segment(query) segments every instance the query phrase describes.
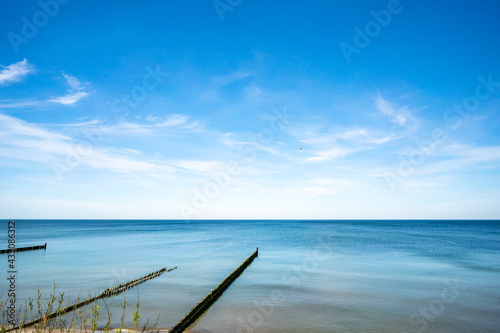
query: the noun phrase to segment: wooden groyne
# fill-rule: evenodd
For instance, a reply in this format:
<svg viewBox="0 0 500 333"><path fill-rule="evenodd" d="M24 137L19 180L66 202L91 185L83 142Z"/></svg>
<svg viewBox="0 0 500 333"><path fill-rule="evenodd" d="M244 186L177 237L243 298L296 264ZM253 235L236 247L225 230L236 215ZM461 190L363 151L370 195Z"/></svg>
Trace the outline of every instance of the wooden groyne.
<svg viewBox="0 0 500 333"><path fill-rule="evenodd" d="M241 274L252 262L258 255L258 247L255 252L249 257L237 268L223 281L204 298L194 307L173 327L167 332L171 333L181 333L195 322L223 293Z"/></svg>
<svg viewBox="0 0 500 333"><path fill-rule="evenodd" d="M4 249L0 250L0 254L3 253L8 253L17 252L28 251L33 250L46 249L47 245L47 243L46 243L43 245L33 246L16 248L12 249Z"/></svg>
<svg viewBox="0 0 500 333"><path fill-rule="evenodd" d="M159 276L165 272L168 268L164 268L148 274L142 277L128 282L124 284L121 284L115 287L104 290L100 295L96 296L96 299L115 296L142 283ZM172 270L170 268L169 272Z"/></svg>
<svg viewBox="0 0 500 333"><path fill-rule="evenodd" d="M167 270L167 268L163 268L154 272L148 274L142 277L117 286L112 288L108 288L98 295L94 297L91 297L81 302L71 305L49 314L46 314L44 317L33 320L5 330L5 332L11 331L28 327L32 326L39 323L65 314L69 312L74 311L81 307L85 306L94 302L100 299L116 296L117 295L140 284L157 277L164 273L165 271L169 272L178 267L176 266Z"/></svg>

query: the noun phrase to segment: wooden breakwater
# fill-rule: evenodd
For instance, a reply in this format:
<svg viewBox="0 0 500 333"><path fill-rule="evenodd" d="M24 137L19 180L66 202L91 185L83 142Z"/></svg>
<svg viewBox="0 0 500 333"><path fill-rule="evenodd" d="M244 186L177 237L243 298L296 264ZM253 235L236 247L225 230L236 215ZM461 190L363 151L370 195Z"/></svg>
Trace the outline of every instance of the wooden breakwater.
<svg viewBox="0 0 500 333"><path fill-rule="evenodd" d="M249 257L237 268L223 281L204 298L194 307L173 327L167 332L171 333L181 333L195 322L223 293L241 274L252 262L258 255L258 247L255 252Z"/></svg>
<svg viewBox="0 0 500 333"><path fill-rule="evenodd" d="M46 249L47 245L47 243L46 243L43 245L33 246L16 248L12 249L4 249L0 250L0 253L7 253L18 252L34 250L42 249Z"/></svg>
<svg viewBox="0 0 500 333"><path fill-rule="evenodd" d="M124 284L121 284L115 287L104 290L100 295L96 296L96 298L102 298L115 296L142 283L159 276L165 272L168 268L164 268L148 274L142 277L128 282ZM169 272L172 270L170 268Z"/></svg>
<svg viewBox="0 0 500 333"><path fill-rule="evenodd" d="M142 277L117 286L112 288L108 288L98 295L72 305L62 308L57 311L45 315L44 317L29 321L8 329L4 331L6 332L24 328L32 326L39 323L65 314L69 312L74 311L81 307L85 306L94 302L100 299L116 296L117 295L140 284L157 277L164 273L165 271L169 272L178 267L176 266L167 270L167 268L163 268L154 272L148 274Z"/></svg>

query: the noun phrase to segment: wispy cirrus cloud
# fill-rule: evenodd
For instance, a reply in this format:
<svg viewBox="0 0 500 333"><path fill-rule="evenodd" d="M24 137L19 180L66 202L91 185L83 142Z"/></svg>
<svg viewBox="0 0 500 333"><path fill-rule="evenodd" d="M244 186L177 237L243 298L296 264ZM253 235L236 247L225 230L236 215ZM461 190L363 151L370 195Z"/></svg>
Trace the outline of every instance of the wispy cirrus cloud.
<svg viewBox="0 0 500 333"><path fill-rule="evenodd" d="M42 106L48 104L47 101L40 100L36 100L30 99L32 100L1 100L0 103L0 108L5 109L14 109L30 107L35 107Z"/></svg>
<svg viewBox="0 0 500 333"><path fill-rule="evenodd" d="M409 121L413 120L413 117L411 111L407 105L403 106L399 106L385 99L379 94L375 100L375 105L377 109L390 118L391 122L397 123L401 126L405 126Z"/></svg>
<svg viewBox="0 0 500 333"><path fill-rule="evenodd" d="M297 139L300 143L315 145L328 144L341 142L354 145L363 144L368 144L379 145L399 139L400 137L394 133L386 133L385 131L375 130L363 127L356 126L350 127L345 127L334 125L328 126L324 124L300 124L290 129L289 133Z"/></svg>
<svg viewBox="0 0 500 333"><path fill-rule="evenodd" d="M83 98L91 94L86 88L87 84L79 81L76 77L63 73L62 76L69 88L64 95L55 97L48 99L40 98L36 98L12 100L0 100L0 107L6 109L16 109L26 107L39 107L48 106L54 103L66 105L71 105L76 103ZM34 67L25 59L22 61L5 67L0 73L0 84L11 82L17 82L22 80L27 75L35 71Z"/></svg>
<svg viewBox="0 0 500 333"><path fill-rule="evenodd" d="M168 114L156 116L150 114L143 121L120 121L115 124L106 126L106 132L110 132L118 134L152 134L157 133L159 129L168 128L173 131L200 132L204 131L206 123L202 120L193 120L189 115L175 113L171 114ZM94 119L94 120L62 126L84 127L88 127L97 129L101 128L102 120ZM165 134L164 130L162 133Z"/></svg>
<svg viewBox="0 0 500 333"><path fill-rule="evenodd" d="M222 163L217 161L196 159L188 160L156 159L143 156L139 150L125 148L117 149L93 145L88 141L77 139L68 135L64 135L39 125L28 122L6 114L0 113L0 152L0 156L8 157L10 161L14 160L35 161L41 163L49 163L56 161L65 161L67 156L78 159L81 165L104 171L120 174L131 174L157 177L170 174L184 174L205 175L221 167ZM97 124L93 121L66 125L78 131Z"/></svg>
<svg viewBox="0 0 500 333"><path fill-rule="evenodd" d="M344 127L332 124L329 126L327 120L320 124L298 124L289 129L288 133L294 137L303 147L302 152L307 156L300 159L302 162L313 163L330 161L348 156L365 150L378 149L383 148L385 144L400 138L397 134L380 131L358 126Z"/></svg>
<svg viewBox="0 0 500 333"><path fill-rule="evenodd" d="M76 77L69 75L65 73L62 73L62 75L66 81L67 83L73 91L78 91L83 89L83 85L82 84Z"/></svg>
<svg viewBox="0 0 500 333"><path fill-rule="evenodd" d="M455 144L440 150L432 157L437 160L426 164L416 170L416 175L441 174L450 174L465 169L472 169L476 170L481 169L497 169L500 165L500 146L483 146L461 145Z"/></svg>
<svg viewBox="0 0 500 333"><path fill-rule="evenodd" d="M89 95L89 92L85 92L81 91L83 92L78 92L69 94L64 96L57 97L53 99L50 99L51 102L58 103L66 105L70 105L74 104L83 98Z"/></svg>
<svg viewBox="0 0 500 333"><path fill-rule="evenodd" d="M332 133L332 137L335 139L342 140L348 142L356 142L368 144L379 145L395 140L399 138L396 134L392 133L389 134L381 133L377 131L372 131L365 128L356 128L352 129L343 129L337 130Z"/></svg>
<svg viewBox="0 0 500 333"><path fill-rule="evenodd" d="M99 133L109 135L144 135L167 136L173 133L190 133L211 132L205 129L206 121L199 119L195 120L189 115L175 113L157 116L149 115L144 119L131 120L129 121L119 120L114 123L109 119L94 118L90 119L86 117L81 118L74 122L68 123L54 123L50 126L67 130L72 130L81 133L85 132L90 133ZM165 131L165 127L170 130Z"/></svg>
<svg viewBox="0 0 500 333"><path fill-rule="evenodd" d="M233 73L221 76L212 77L211 80L213 82L220 86L226 85L233 82L243 79L252 75L251 73L238 71Z"/></svg>
<svg viewBox="0 0 500 333"><path fill-rule="evenodd" d="M0 70L0 84L12 82L19 82L24 77L29 74L34 72L35 70L34 66L29 63L26 58L21 61L10 65L5 67L1 66L2 70Z"/></svg>
<svg viewBox="0 0 500 333"><path fill-rule="evenodd" d="M175 114L170 114L159 116L148 115L146 119L149 123L147 126L162 127L180 127L185 129L200 130L206 125L201 121L197 120L192 120L188 115L173 113Z"/></svg>
<svg viewBox="0 0 500 333"><path fill-rule="evenodd" d="M31 137L35 139L46 140L52 141L53 140L58 140L62 141L70 139L70 138L61 134L48 131L38 126L8 115L0 113L0 123L2 131L0 131L0 138L5 138L9 136L18 136L18 138L24 138ZM5 140L4 142L10 142Z"/></svg>
<svg viewBox="0 0 500 333"><path fill-rule="evenodd" d="M304 162L312 163L316 162L320 162L329 161L339 158L343 157L356 152L360 149L348 149L340 147L333 147L333 148L316 151L311 156L304 159Z"/></svg>
<svg viewBox="0 0 500 333"><path fill-rule="evenodd" d="M38 125L24 121L8 115L0 113L0 126L4 129L0 133L0 155L9 154L9 158L15 158L21 160L37 160L41 162L46 162L59 157L72 154L82 149L80 146L82 142L71 137L44 128ZM121 156L111 150L97 147L93 147L86 156L82 160L82 164L101 169L124 172L138 171L147 172L158 168L147 162L136 161L128 157ZM12 152L18 152L13 155Z"/></svg>
<svg viewBox="0 0 500 333"><path fill-rule="evenodd" d="M66 105L70 105L74 104L91 93L85 90L85 84L82 84L76 77L63 73L62 75L66 82L70 87L66 95L65 95L48 100L51 102L58 103Z"/></svg>

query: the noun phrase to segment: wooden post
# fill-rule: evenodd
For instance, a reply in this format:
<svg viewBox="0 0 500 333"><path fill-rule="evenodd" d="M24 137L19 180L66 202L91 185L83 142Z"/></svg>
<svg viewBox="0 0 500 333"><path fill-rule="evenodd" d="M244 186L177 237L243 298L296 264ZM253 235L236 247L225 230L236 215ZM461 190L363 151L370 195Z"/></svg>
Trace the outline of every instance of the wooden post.
<svg viewBox="0 0 500 333"><path fill-rule="evenodd" d="M169 331L169 333L181 333L195 322L223 293L236 279L251 263L258 255L258 247L257 250L249 257L236 269L223 281L204 298L193 308L173 327Z"/></svg>

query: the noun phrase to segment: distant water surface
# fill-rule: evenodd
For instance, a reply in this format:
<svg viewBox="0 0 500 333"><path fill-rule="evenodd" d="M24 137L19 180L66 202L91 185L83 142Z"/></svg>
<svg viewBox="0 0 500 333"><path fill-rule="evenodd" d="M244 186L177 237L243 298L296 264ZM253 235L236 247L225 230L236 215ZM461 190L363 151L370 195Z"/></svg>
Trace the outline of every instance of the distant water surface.
<svg viewBox="0 0 500 333"><path fill-rule="evenodd" d="M153 323L160 312L159 327L168 327L174 324L259 246L259 256L225 293L192 328L196 332L418 332L500 332L500 221L309 221L281 220L261 221L213 221L43 220L20 220L16 222L17 247L48 243L47 250L16 253L17 285L17 306L24 306L28 298L36 298L37 288L46 296L54 289L74 301L79 294L86 296L165 267L179 266L176 270L127 291L127 307L132 311L139 295L141 320ZM105 300L113 315L113 323L118 326L124 295ZM7 289L7 255L1 254L0 267L5 276L0 283L4 296ZM0 248L7 248L7 221L3 220L0 235ZM107 317L104 310L101 320L103 326Z"/></svg>

